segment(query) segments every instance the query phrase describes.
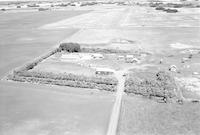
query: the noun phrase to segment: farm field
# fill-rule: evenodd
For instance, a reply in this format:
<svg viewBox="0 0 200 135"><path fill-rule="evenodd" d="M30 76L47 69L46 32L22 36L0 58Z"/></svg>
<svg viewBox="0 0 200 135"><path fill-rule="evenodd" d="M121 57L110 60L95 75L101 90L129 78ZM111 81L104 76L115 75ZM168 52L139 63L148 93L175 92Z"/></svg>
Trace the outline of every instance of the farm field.
<svg viewBox="0 0 200 135"><path fill-rule="evenodd" d="M180 44L188 45L191 47L195 47L199 48L198 43L199 45L199 21L200 19L198 15L199 13L198 9L192 9L189 12L188 9L181 9L180 13L172 14L164 13L160 11L156 11L154 8L142 7L135 6L133 7L121 8L121 7L116 10L116 8L104 9L103 12L98 10L94 12L88 14L82 15L79 18L75 17L54 23L49 24L42 27L42 28L47 29L62 29L67 28L71 26L82 29L71 37L66 39L66 42L76 42L84 44L94 44L98 47L104 44L108 44L108 48L114 44L111 44L113 40L122 39L130 40L134 42L133 46L122 45L119 47L123 49L125 48L134 49L136 45L143 49L153 51L160 53L164 50L166 51L170 51L174 49L171 44L181 43ZM168 22L177 22L176 25L172 23L166 24L165 18L173 18ZM92 22L87 23L87 20L93 16L99 16L95 19L92 19ZM155 20L155 18L160 18L158 23L150 23ZM188 26L183 26L185 22ZM90 36L86 35L90 34Z"/></svg>
<svg viewBox="0 0 200 135"><path fill-rule="evenodd" d="M52 12L49 11L45 12L27 12L21 13L16 15L16 13L5 13L0 14L1 21L0 24L1 33L0 34L0 39L4 39L0 41L0 51L1 49L0 58L0 76L3 77L8 72L12 69L23 64L24 63L42 54L57 44L63 39L67 37L72 35L73 33L77 32L77 29L55 30L46 31L42 30L39 30L38 27L47 23L56 21L57 20L62 20L63 17L67 17L66 18L80 14L89 11L85 11L81 12L79 11L75 12L59 11Z"/></svg>
<svg viewBox="0 0 200 135"><path fill-rule="evenodd" d="M13 134L18 135L22 135L57 134L86 134L105 134L109 117L114 98L113 94L104 92L95 91L95 90L65 87L57 87L33 84L20 83L16 83L4 81L0 81L0 135L9 135ZM62 20L62 19L82 14L90 11L48 11L46 12L24 12L19 14L15 13L1 13L0 16L0 40L0 78L4 77L9 72L13 69L41 55L45 52L48 52L53 47L65 38L77 32L77 29L70 28L65 30L41 30L37 28L47 23ZM94 114L90 115L92 111Z"/></svg>
<svg viewBox="0 0 200 135"><path fill-rule="evenodd" d="M57 87L40 85L30 84L18 84L6 82L1 82L0 85L0 121L0 134L3 135L12 135L10 134L23 135L56 134L81 134L86 135L91 134L105 134L110 113L113 102L113 96L109 93L101 92L88 89L83 89L64 87Z"/></svg>
<svg viewBox="0 0 200 135"><path fill-rule="evenodd" d="M152 135L159 134L166 135L195 135L200 133L199 127L198 124L199 126L200 113L199 115L200 108L199 104L187 103L182 105L176 104L166 104L158 103L148 99L136 96L123 96L122 109L121 111L120 124L118 131L120 135L130 135L134 134L139 135L147 135L145 134Z"/></svg>

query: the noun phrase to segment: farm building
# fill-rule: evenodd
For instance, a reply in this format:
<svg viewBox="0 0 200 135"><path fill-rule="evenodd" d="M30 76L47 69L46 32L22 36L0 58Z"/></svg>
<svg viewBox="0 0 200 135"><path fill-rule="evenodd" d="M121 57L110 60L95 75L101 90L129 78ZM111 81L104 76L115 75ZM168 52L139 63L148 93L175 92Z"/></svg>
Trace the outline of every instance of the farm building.
<svg viewBox="0 0 200 135"><path fill-rule="evenodd" d="M126 60L125 58L127 64L128 63L136 63L140 61L136 58L135 59L133 55L126 55Z"/></svg>
<svg viewBox="0 0 200 135"><path fill-rule="evenodd" d="M131 59L135 57L132 55L126 55L126 59Z"/></svg>
<svg viewBox="0 0 200 135"><path fill-rule="evenodd" d="M94 53L93 55L92 53L92 57L95 59L101 59L105 57L103 55L98 53Z"/></svg>
<svg viewBox="0 0 200 135"><path fill-rule="evenodd" d="M100 75L110 75L114 74L114 70L107 68L96 68L95 74Z"/></svg>
<svg viewBox="0 0 200 135"><path fill-rule="evenodd" d="M174 65L172 65L169 67L169 71L176 72L177 72L177 67Z"/></svg>
<svg viewBox="0 0 200 135"><path fill-rule="evenodd" d="M120 55L120 57L119 55L117 59L120 60L124 60L124 56Z"/></svg>

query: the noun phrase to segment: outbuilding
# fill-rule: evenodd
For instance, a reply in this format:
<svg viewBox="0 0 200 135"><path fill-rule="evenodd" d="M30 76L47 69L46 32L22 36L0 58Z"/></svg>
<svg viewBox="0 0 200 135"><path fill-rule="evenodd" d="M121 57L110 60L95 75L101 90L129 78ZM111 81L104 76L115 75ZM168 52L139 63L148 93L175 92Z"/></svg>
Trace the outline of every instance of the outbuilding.
<svg viewBox="0 0 200 135"><path fill-rule="evenodd" d="M126 55L126 62L129 63L138 63L139 61L136 57L135 59L133 55Z"/></svg>
<svg viewBox="0 0 200 135"><path fill-rule="evenodd" d="M92 56L94 59L101 59L105 57L101 54L97 53L93 53Z"/></svg>
<svg viewBox="0 0 200 135"><path fill-rule="evenodd" d="M95 74L100 75L110 75L114 74L114 70L107 68L96 68Z"/></svg>
<svg viewBox="0 0 200 135"><path fill-rule="evenodd" d="M117 59L120 60L124 60L124 56L123 55L119 55Z"/></svg>
<svg viewBox="0 0 200 135"><path fill-rule="evenodd" d="M177 72L177 67L174 65L172 65L169 67L169 71L176 72Z"/></svg>

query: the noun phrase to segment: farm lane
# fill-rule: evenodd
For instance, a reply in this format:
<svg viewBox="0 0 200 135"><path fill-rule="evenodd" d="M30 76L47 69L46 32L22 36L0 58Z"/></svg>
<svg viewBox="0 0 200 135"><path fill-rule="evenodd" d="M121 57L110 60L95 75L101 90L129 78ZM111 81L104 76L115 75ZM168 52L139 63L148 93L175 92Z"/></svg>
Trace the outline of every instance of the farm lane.
<svg viewBox="0 0 200 135"><path fill-rule="evenodd" d="M124 93L125 85L125 76L126 74L129 70L130 69L134 68L134 64L133 66L122 69L124 70L115 71L115 74L114 72L116 79L117 77L118 82L117 91L115 97L116 95L114 106L113 104L112 112L110 118L109 124L108 126L107 135L115 135L117 134L117 130L119 121L121 106L122 101L122 97Z"/></svg>

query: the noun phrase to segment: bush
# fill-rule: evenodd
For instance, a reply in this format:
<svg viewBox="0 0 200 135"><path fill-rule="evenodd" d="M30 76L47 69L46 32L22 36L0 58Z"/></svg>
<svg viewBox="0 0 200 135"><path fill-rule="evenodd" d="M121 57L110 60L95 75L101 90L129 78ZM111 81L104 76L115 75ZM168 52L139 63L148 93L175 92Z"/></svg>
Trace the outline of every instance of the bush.
<svg viewBox="0 0 200 135"><path fill-rule="evenodd" d="M157 10L165 10L165 8L160 6L155 8Z"/></svg>
<svg viewBox="0 0 200 135"><path fill-rule="evenodd" d="M45 11L49 10L49 8L38 8L38 11Z"/></svg>
<svg viewBox="0 0 200 135"><path fill-rule="evenodd" d="M1 8L1 11L5 11L7 10L3 8L2 10Z"/></svg>
<svg viewBox="0 0 200 135"><path fill-rule="evenodd" d="M146 97L159 97L167 99L174 98L176 97L176 92L175 94L174 90L176 87L174 79L167 73L165 72L160 71L152 76L144 77L145 75L141 78L139 77L135 77L135 75L129 75L126 80L125 85L125 91L126 93L130 93L142 95Z"/></svg>
<svg viewBox="0 0 200 135"><path fill-rule="evenodd" d="M132 51L128 50L130 51L126 50L121 50L113 49L99 48L81 48L82 53L83 52L92 53L98 53L96 52L101 53L132 53Z"/></svg>
<svg viewBox="0 0 200 135"><path fill-rule="evenodd" d="M176 9L164 9L164 11L166 11L168 13L175 13L179 11Z"/></svg>
<svg viewBox="0 0 200 135"><path fill-rule="evenodd" d="M185 5L181 4L175 4L174 3L173 8L181 8Z"/></svg>
<svg viewBox="0 0 200 135"><path fill-rule="evenodd" d="M64 51L71 52L80 52L81 51L80 46L78 43L61 43L59 48Z"/></svg>

